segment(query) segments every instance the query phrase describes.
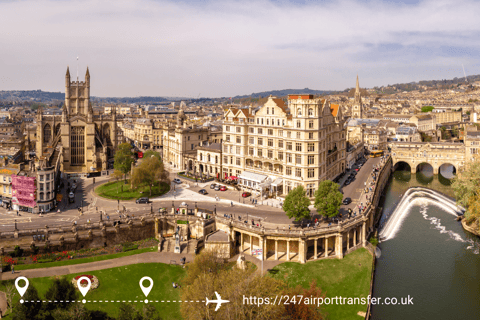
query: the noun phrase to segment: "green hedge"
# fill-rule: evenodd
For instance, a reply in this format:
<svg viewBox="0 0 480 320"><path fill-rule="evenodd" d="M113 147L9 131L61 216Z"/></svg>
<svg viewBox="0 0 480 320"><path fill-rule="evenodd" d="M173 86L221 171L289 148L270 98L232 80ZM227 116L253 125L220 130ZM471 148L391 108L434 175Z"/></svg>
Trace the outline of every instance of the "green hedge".
<svg viewBox="0 0 480 320"><path fill-rule="evenodd" d="M133 250L137 250L139 246L140 245L132 245L130 246L124 246L123 248L123 252L125 252Z"/></svg>

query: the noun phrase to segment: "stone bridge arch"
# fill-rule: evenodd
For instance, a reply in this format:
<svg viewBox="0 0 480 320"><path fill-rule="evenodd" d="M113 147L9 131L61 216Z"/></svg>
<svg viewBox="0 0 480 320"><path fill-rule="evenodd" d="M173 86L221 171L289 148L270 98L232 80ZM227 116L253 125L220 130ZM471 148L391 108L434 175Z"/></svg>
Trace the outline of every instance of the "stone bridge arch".
<svg viewBox="0 0 480 320"><path fill-rule="evenodd" d="M392 169L393 172L397 170L397 169L403 165L407 165L410 167L410 171L411 173L415 173L416 171L416 165L411 162L407 160L395 160L394 158Z"/></svg>

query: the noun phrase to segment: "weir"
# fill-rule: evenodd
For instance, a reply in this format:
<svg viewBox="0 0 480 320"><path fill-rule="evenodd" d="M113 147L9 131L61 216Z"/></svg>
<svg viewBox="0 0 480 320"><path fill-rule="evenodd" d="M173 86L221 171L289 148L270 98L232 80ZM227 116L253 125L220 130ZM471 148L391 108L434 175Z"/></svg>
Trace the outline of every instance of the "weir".
<svg viewBox="0 0 480 320"><path fill-rule="evenodd" d="M390 215L386 216L384 221L387 221L381 226L381 230L379 233L379 240L384 241L393 238L400 227L403 221L410 211L410 209L418 200L427 199L440 205L449 213L456 216L464 214L465 210L463 207L456 205L455 201L448 197L434 190L422 187L412 187L407 190L395 209Z"/></svg>

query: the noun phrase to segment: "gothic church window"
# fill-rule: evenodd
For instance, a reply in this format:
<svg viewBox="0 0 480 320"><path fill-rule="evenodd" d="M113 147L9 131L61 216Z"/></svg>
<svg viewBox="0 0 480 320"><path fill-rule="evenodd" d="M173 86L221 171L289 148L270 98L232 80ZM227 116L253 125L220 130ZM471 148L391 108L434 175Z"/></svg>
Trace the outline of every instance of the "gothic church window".
<svg viewBox="0 0 480 320"><path fill-rule="evenodd" d="M43 131L44 137L43 141L44 143L48 143L50 141L52 134L51 126L47 123L44 127Z"/></svg>

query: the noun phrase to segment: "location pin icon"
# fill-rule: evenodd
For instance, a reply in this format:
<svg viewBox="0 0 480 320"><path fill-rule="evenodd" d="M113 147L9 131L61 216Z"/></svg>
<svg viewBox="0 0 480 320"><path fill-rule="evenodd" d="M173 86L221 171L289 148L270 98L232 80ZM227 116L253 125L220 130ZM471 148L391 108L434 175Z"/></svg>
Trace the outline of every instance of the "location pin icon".
<svg viewBox="0 0 480 320"><path fill-rule="evenodd" d="M28 288L29 284L28 278L21 276L15 280L15 286L21 297L23 297L23 296ZM27 283L26 284L24 287L20 287L19 285L19 281L21 280L23 280Z"/></svg>
<svg viewBox="0 0 480 320"><path fill-rule="evenodd" d="M80 291L84 297L86 297L85 296L89 290L91 286L91 281L88 277L84 276L81 276L77 281L77 286ZM81 285L81 281L84 280L86 280L88 283L86 287L82 287Z"/></svg>
<svg viewBox="0 0 480 320"><path fill-rule="evenodd" d="M141 278L140 282L140 286L142 290L142 291L145 295L147 298L153 286L153 281L150 277L144 276L146 277ZM148 280L150 283L151 284L147 287L143 286L143 282L144 280Z"/></svg>

